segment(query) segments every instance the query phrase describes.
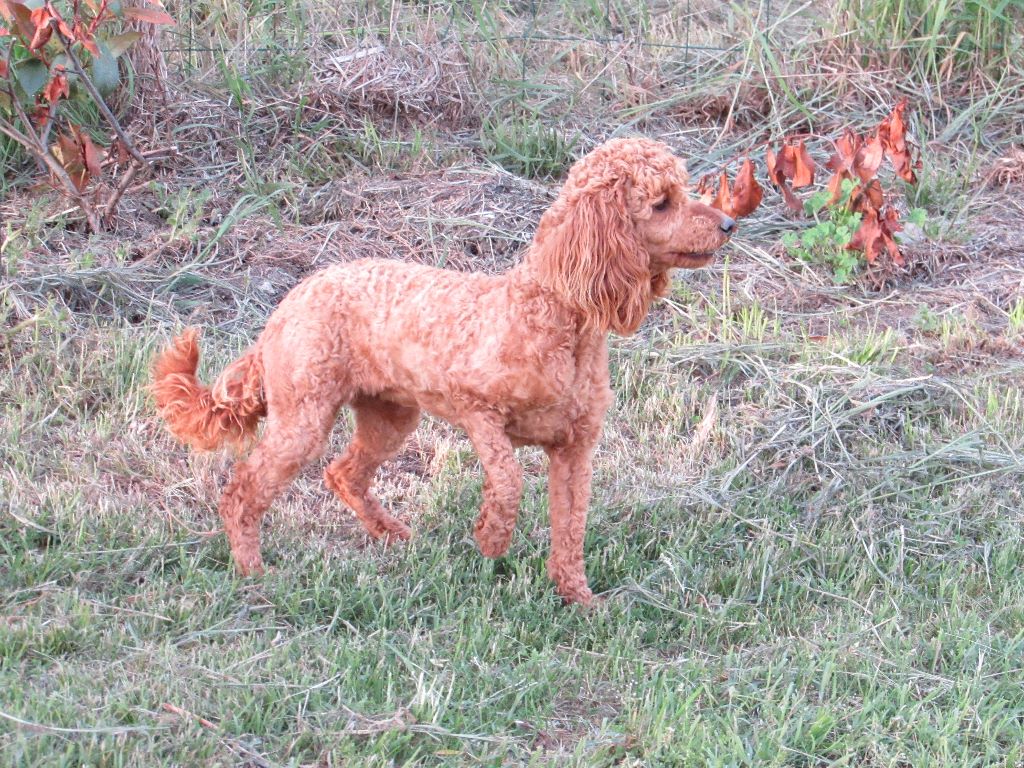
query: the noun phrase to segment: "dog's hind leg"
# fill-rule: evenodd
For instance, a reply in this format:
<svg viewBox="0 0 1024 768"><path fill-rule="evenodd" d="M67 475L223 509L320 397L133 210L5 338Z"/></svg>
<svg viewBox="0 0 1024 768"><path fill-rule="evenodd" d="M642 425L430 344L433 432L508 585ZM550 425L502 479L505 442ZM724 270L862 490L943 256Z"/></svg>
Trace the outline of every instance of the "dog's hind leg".
<svg viewBox="0 0 1024 768"><path fill-rule="evenodd" d="M249 456L234 465L231 478L222 493L219 509L235 563L241 573L246 576L262 573L263 565L260 550L260 522L269 505L288 485L306 463L320 455L338 409L327 403L305 404L301 409L272 409L262 438Z"/></svg>
<svg viewBox="0 0 1024 768"><path fill-rule="evenodd" d="M387 512L370 490L374 475L381 464L398 453L408 436L417 426L420 416L419 409L413 406L405 406L375 398L359 398L351 404L355 413L356 429L351 442L343 454L328 465L324 474L326 484L342 502L353 510L371 537L388 541L395 539L406 540L411 536L410 528Z"/></svg>

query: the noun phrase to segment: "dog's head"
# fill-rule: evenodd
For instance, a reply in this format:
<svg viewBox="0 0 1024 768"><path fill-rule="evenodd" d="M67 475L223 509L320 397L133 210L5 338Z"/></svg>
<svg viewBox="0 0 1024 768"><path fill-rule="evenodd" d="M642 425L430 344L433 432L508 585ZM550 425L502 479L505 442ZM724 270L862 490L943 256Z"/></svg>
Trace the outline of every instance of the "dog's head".
<svg viewBox="0 0 1024 768"><path fill-rule="evenodd" d="M592 328L624 334L634 333L646 315L653 299L667 292L671 268L699 268L711 262L713 252L727 241L736 223L722 212L690 198L687 191L688 176L683 162L662 143L646 139L611 139L574 164L555 204L543 215L530 254L541 280L581 310Z"/></svg>

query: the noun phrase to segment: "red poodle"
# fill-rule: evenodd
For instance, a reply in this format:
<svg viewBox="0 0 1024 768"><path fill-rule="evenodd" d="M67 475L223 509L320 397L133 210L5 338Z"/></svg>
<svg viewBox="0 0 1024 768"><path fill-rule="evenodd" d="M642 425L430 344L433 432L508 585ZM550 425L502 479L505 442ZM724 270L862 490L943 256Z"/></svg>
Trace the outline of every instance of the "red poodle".
<svg viewBox="0 0 1024 768"><path fill-rule="evenodd" d="M506 553L515 524L524 480L513 448L539 444L549 456L550 575L564 600L588 604L592 599L584 568L583 543L591 485L592 457L612 395L609 385L607 335L635 333L656 298L667 293L671 269L704 267L733 230L733 219L688 197L685 164L658 141L618 138L602 145L573 165L559 197L544 215L522 262L504 275L467 274L387 260L364 260L327 267L297 285L273 313L255 344L207 388L195 378L199 354L195 329L187 330L156 358L153 389L158 411L173 434L196 449L213 450L226 443L246 445L265 416L266 428L248 457L237 462L218 506L237 567L245 575L262 572L259 535L262 514L305 464L321 455L341 406L353 408L357 425L350 445L325 470L326 484L376 538L407 540L410 528L383 508L370 489L378 466L397 453L425 410L467 431L485 471L484 498L474 532L482 554L494 558Z"/></svg>

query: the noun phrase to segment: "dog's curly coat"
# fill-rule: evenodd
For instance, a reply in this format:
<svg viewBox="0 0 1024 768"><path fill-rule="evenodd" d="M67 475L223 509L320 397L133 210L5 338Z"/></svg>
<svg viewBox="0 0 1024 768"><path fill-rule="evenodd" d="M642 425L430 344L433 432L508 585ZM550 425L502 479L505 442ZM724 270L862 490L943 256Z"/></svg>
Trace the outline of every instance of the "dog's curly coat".
<svg viewBox="0 0 1024 768"><path fill-rule="evenodd" d="M218 506L236 563L243 575L262 572L258 529L265 510L307 462L321 455L340 407L347 404L355 411L356 429L350 445L325 470L326 483L375 538L408 539L411 530L383 508L369 488L378 466L397 453L425 410L465 429L485 468L484 500L474 531L482 554L496 558L507 552L524 484L513 447L540 444L549 457L549 504L552 538L549 572L564 599L588 604L592 598L584 570L583 542L592 475L592 456L610 400L607 333L631 334L639 327L654 299L668 291L670 269L703 267L726 240L734 222L719 211L687 198L685 165L661 143L643 139L617 139L600 146L574 165L558 198L544 215L522 263L503 275L466 274L385 260L365 260L324 268L293 289L270 318L258 341L207 389L195 377L199 355L196 330L189 329L155 360L153 390L158 410L172 433L196 449L212 450L227 442L245 443L265 415L267 428L249 456L236 464Z"/></svg>

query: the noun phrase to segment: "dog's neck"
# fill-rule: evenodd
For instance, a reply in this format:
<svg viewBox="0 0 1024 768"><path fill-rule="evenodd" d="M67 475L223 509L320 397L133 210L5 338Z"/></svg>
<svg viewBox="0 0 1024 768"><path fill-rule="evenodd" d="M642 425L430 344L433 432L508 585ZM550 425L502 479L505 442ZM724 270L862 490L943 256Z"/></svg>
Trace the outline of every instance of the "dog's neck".
<svg viewBox="0 0 1024 768"><path fill-rule="evenodd" d="M565 322L559 323L561 327L572 332L580 343L606 339L610 331L594 326L587 314L559 292L557 287L548 285L542 278L527 254L525 259L513 267L503 276L508 282L513 299L512 306L522 308L531 307L536 308L538 301L547 307L546 313L553 317L563 317Z"/></svg>
<svg viewBox="0 0 1024 768"><path fill-rule="evenodd" d="M544 296L552 308L570 314L576 328L580 334L593 334L605 337L613 331L622 335L632 335L639 323L626 329L608 327L607 323L596 322L594 317L599 317L600 313L592 313L573 296L563 294L562 285L571 284L571 280L554 279L534 252L540 247L535 240L527 249L521 262L507 272L505 276L514 288ZM635 299L642 302L642 316L646 316L654 300L667 295L670 284L670 277L667 271L647 277L649 289L637 295Z"/></svg>

